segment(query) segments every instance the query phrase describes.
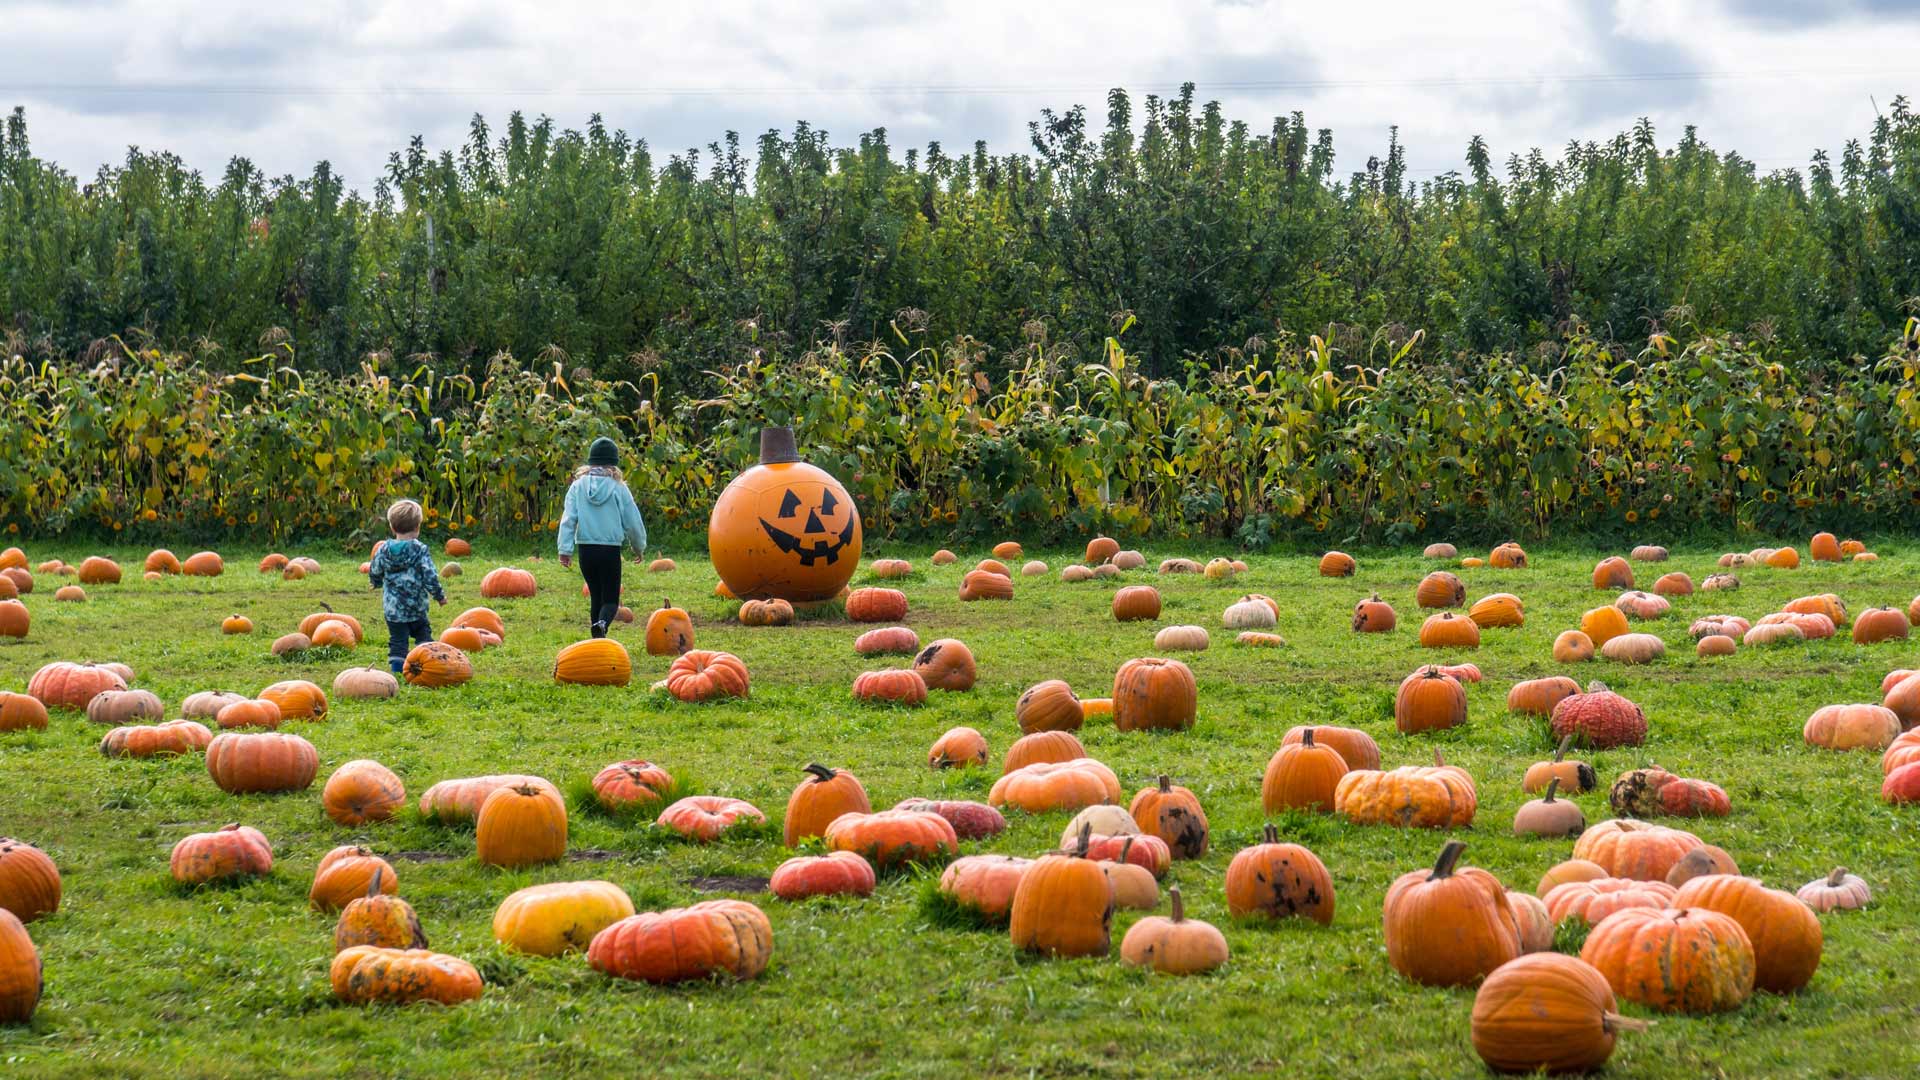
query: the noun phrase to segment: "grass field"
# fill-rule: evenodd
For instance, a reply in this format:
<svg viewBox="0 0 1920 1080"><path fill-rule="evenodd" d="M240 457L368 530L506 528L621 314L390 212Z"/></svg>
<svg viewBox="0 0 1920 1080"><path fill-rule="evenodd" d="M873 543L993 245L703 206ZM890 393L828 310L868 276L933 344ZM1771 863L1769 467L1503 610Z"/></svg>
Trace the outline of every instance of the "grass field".
<svg viewBox="0 0 1920 1080"><path fill-rule="evenodd" d="M700 847L660 837L648 826L573 808L570 859L528 872L501 872L475 862L472 833L403 816L376 828L338 828L319 810L320 782L342 761L372 756L398 771L413 797L437 779L499 771L535 772L568 789L610 761L644 756L671 769L685 791L742 796L777 818L803 764L817 760L855 771L879 808L916 794L985 799L992 770L930 772L925 748L950 725L979 727L998 753L1017 736L1012 705L1026 685L1059 676L1087 696L1105 696L1119 662L1152 653L1153 626L1112 621L1109 584L1017 577L1013 603L958 603L960 565L935 569L914 549L908 620L923 638L960 637L979 655L980 685L913 710L859 707L847 695L852 676L877 664L851 652L858 628L835 616L775 630L737 627L703 559L688 553L670 575L628 570L628 600L640 611L666 594L693 611L700 645L738 653L754 674L751 701L687 707L646 692L667 664L639 649L637 626L619 631L637 655L628 690L554 686L551 658L584 628L578 576L543 560L538 598L496 603L508 626L506 645L477 656L471 684L379 701L338 701L327 721L286 725L318 746L321 781L300 795L230 797L213 786L200 758L113 762L95 750L102 730L67 712L43 732L0 735L0 831L47 849L66 875L61 911L29 926L46 962L46 995L31 1026L0 1030L4 1076L430 1075L913 1076L1462 1076L1483 1072L1466 1039L1472 991L1418 988L1388 967L1379 930L1382 893L1398 873L1430 864L1444 836L1292 814L1279 827L1323 857L1337 885L1334 926L1232 924L1221 892L1225 865L1261 828L1258 776L1287 726L1340 723L1373 732L1388 767L1430 761L1435 745L1477 777L1481 804L1465 858L1527 892L1572 843L1513 837L1523 768L1550 751L1544 722L1507 714L1504 693L1515 680L1564 670L1548 658L1553 636L1610 596L1589 587L1595 550L1538 550L1528 571L1462 570L1470 595L1514 591L1528 602L1524 628L1489 632L1471 659L1485 671L1466 726L1428 737L1395 734L1390 694L1401 677L1435 655L1416 646L1415 584L1433 565L1411 552L1360 552L1357 578L1321 579L1308 556L1262 557L1235 583L1134 573L1166 594L1162 621L1210 626L1214 647L1185 657L1200 681L1200 721L1190 733L1149 737L1089 724L1081 739L1133 792L1162 771L1199 793L1213 822L1212 854L1172 869L1193 913L1226 929L1234 957L1211 977L1146 976L1116 960L1129 913L1116 917L1113 960L1034 961L1015 956L1005 935L949 927L921 912L922 878L885 878L871 900L787 904L759 895L775 926L773 964L758 982L662 989L604 978L578 957L533 960L500 951L490 936L492 910L511 891L533 882L598 877L623 885L642 911L695 901L694 876L766 875L788 854L773 835ZM1741 571L1741 590L1683 598L1659 624L1669 658L1646 668L1571 664L1643 704L1652 726L1646 747L1592 754L1603 791L1579 798L1591 823L1608 817L1603 788L1618 772L1651 762L1725 786L1734 814L1687 825L1771 884L1789 889L1844 863L1875 889L1868 911L1824 917L1826 955L1812 986L1791 998L1758 994L1739 1012L1707 1018L1660 1017L1650 1032L1623 1037L1609 1072L1621 1076L1917 1076L1920 1064L1920 815L1880 803L1878 754L1808 750L1800 726L1819 704L1877 700L1888 669L1920 665L1909 643L1857 648L1844 638L1699 662L1685 633L1693 616L1723 610L1757 619L1793 596L1834 590L1855 610L1920 594L1919 548L1884 542L1878 563ZM230 551L224 578L139 581L140 550L112 552L134 573L81 604L52 603L52 578L39 578L29 638L0 645L0 689L16 690L51 659L123 660L173 708L189 692L307 677L325 686L348 664L385 661L378 598L338 549L318 552L326 572L298 583L253 573L260 551ZM472 959L489 981L484 998L458 1008L338 1006L326 985L333 918L308 912L305 893L318 855L343 842L366 842L394 862L434 949ZM177 839L234 820L260 827L275 845L275 872L243 885L183 892L167 877L167 854ZM370 636L352 660L281 662L266 647L324 601L365 620ZM1245 590L1277 597L1286 649L1241 649L1219 625L1221 609ZM1010 816L1007 833L967 849L1034 855L1055 845L1066 815ZM483 570L530 553L481 543L433 625L475 603ZM1376 589L1400 610L1398 633L1360 636L1347 629L1354 602ZM1663 567L1705 578L1715 552L1687 549ZM255 620L253 637L222 637L218 621L232 611ZM53 542L28 546L33 561L96 553ZM1078 553L1040 552L1056 571Z"/></svg>

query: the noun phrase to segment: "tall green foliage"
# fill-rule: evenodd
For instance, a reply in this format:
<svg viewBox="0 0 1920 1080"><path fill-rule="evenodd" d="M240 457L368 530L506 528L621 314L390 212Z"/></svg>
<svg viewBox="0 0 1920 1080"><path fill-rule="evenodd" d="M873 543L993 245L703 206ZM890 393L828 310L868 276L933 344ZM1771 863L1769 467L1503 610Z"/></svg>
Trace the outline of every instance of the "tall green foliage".
<svg viewBox="0 0 1920 1080"><path fill-rule="evenodd" d="M1838 378L1775 361L1758 345L1705 336L1684 345L1660 333L1633 355L1584 334L1565 339L1543 371L1498 354L1425 362L1408 341L1347 358L1317 335L1154 377L1113 337L1088 361L1066 347L1034 344L996 365L971 338L935 346L823 348L789 360L757 355L714 371L715 395L665 402L657 380L618 385L552 363L544 374L497 355L478 379L417 366L393 375L371 363L344 375L296 370L284 346L222 375L198 359L121 348L89 369L16 358L0 362L0 395L22 422L0 447L0 521L12 533L84 528L153 533L336 535L375 525L387 500L405 493L426 503L430 528L528 534L552 529L570 472L592 436L607 433L625 443L628 480L663 535L702 527L723 482L751 459L764 422L792 422L811 458L846 481L873 535L1083 536L1089 533L1231 536L1253 547L1281 538L1404 540L1418 534L1525 536L1657 527L1899 527L1920 525L1920 318L1878 360Z"/></svg>
<svg viewBox="0 0 1920 1080"><path fill-rule="evenodd" d="M1149 373L1177 374L1185 357L1284 332L1338 336L1351 326L1421 328L1426 354L1528 353L1584 326L1605 339L1639 340L1652 328L1741 332L1794 362L1843 367L1896 335L1920 286L1920 123L1902 99L1836 162L1816 153L1808 169L1763 174L1740 154L1712 152L1691 129L1665 150L1645 122L1611 140L1496 159L1480 139L1468 145L1468 170L1414 183L1399 142L1342 175L1331 135L1293 113L1259 132L1186 91L1167 100L1110 94L1103 126L1079 109L1041 114L1027 154L894 149L881 129L842 146L806 123L743 147L736 135L657 161L648 145L593 120L579 132L513 114L499 133L477 116L463 145L435 153L414 139L360 197L324 162L304 179L269 177L240 157L212 184L168 153L134 151L84 183L32 155L24 114L16 109L0 139L0 320L23 355L73 355L114 334L176 348L207 340L250 354L277 328L305 367L350 374L368 353L433 359L437 367L479 377L496 351L530 358L551 347L613 379L653 372L671 387L697 388L701 371L752 352L886 339L901 313L939 339L972 334L1004 372L1037 335L1093 350L1127 312L1137 321L1129 339Z"/></svg>

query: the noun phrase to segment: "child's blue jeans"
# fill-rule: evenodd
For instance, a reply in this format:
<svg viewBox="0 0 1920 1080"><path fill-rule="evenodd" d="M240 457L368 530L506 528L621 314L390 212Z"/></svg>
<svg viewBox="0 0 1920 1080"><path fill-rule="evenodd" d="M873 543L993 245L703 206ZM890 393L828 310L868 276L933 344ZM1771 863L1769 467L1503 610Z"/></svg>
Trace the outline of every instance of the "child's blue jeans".
<svg viewBox="0 0 1920 1080"><path fill-rule="evenodd" d="M402 672L405 658L410 650L409 639L416 645L433 640L433 633L428 619L424 617L410 622L387 620L389 635L389 662L391 671L398 676Z"/></svg>

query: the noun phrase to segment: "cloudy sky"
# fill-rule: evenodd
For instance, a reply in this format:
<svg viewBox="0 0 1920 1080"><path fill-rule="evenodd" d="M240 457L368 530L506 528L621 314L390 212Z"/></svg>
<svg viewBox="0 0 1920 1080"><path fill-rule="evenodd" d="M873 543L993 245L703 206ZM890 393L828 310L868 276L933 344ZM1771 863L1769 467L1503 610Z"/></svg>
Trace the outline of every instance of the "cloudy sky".
<svg viewBox="0 0 1920 1080"><path fill-rule="evenodd" d="M1276 114L1302 109L1313 127L1333 127L1341 172L1361 166L1398 124L1417 179L1458 167L1470 136L1486 135L1497 155L1611 135L1647 115L1668 143L1691 121L1717 150L1737 150L1769 169L1803 165L1811 151L1860 136L1895 94L1920 95L1920 0L1563 0L1467 4L1237 0L1137 3L1120 0L857 0L564 3L379 0L305 4L220 0L0 0L0 106L25 105L35 151L82 176L123 157L128 145L170 149L209 174L244 154L272 174L303 173L324 158L365 191L391 152L419 133L435 149L457 144L476 111L498 127L513 108L578 127L595 111L665 154L738 130L746 137L805 118L844 142L883 124L897 149L938 139L953 151L984 137L996 151L1027 148L1026 125L1041 109L1083 103L1099 118L1106 87L1167 94L1185 79L1259 130Z"/></svg>

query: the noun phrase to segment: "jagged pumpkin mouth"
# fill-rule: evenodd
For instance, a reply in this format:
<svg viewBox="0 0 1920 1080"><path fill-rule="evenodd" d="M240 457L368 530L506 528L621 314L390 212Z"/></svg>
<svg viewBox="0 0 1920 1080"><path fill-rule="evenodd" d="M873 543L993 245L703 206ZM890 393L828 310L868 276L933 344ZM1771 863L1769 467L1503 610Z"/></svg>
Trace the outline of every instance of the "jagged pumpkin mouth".
<svg viewBox="0 0 1920 1080"><path fill-rule="evenodd" d="M764 531L779 550L797 557L802 566L811 566L822 559L828 564L834 564L854 537L857 519L849 510L845 526L836 534L831 532L820 520L819 511L808 510L804 529L798 534L787 531L762 518L758 519ZM798 499L790 490L781 506L781 518L798 516ZM830 513L834 509L832 492L824 494L822 510ZM825 539L807 539L817 534L827 534Z"/></svg>

